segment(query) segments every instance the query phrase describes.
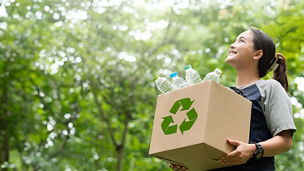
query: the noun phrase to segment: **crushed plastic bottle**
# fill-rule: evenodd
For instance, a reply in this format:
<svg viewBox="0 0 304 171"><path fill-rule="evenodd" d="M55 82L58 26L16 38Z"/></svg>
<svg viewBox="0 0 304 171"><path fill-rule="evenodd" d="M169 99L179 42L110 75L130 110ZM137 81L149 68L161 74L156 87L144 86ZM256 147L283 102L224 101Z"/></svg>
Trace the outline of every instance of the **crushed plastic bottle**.
<svg viewBox="0 0 304 171"><path fill-rule="evenodd" d="M193 69L192 69L191 65L186 65L184 68L186 72L186 77L185 75L186 81L188 84L189 85L195 84L201 82L202 80L198 72Z"/></svg>
<svg viewBox="0 0 304 171"><path fill-rule="evenodd" d="M183 79L179 77L177 72L173 72L175 73L170 74L171 79L172 77L172 82L173 90L175 90L186 87L188 86L187 82Z"/></svg>
<svg viewBox="0 0 304 171"><path fill-rule="evenodd" d="M154 80L157 88L161 93L162 94L169 92L173 90L173 87L170 81L164 77L161 77L158 76L154 77Z"/></svg>
<svg viewBox="0 0 304 171"><path fill-rule="evenodd" d="M218 84L220 81L220 76L222 73L223 72L219 69L217 67L214 71L207 74L206 75L203 80L203 81L212 80L217 82Z"/></svg>

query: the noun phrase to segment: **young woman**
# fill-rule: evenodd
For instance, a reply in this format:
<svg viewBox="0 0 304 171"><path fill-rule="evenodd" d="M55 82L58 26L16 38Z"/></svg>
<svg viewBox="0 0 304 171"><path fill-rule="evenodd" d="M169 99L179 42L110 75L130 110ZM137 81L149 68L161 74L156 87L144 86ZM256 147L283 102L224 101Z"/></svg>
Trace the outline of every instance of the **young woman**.
<svg viewBox="0 0 304 171"><path fill-rule="evenodd" d="M230 48L226 62L237 70L237 82L236 86L252 103L251 121L249 142L243 142L227 138L227 142L236 148L235 150L219 158L220 164L231 164L236 166L216 169L218 171L252 170L267 171L271 171L275 170L274 160L274 156L289 150L292 144L292 136L296 129L292 117L292 108L290 100L287 94L288 90L288 84L286 72L286 61L282 54L276 54L276 50L274 42L266 33L254 28L250 29L240 34ZM273 79L267 80L259 80L272 70L274 71L274 75ZM175 170L189 170L184 166L169 164Z"/></svg>

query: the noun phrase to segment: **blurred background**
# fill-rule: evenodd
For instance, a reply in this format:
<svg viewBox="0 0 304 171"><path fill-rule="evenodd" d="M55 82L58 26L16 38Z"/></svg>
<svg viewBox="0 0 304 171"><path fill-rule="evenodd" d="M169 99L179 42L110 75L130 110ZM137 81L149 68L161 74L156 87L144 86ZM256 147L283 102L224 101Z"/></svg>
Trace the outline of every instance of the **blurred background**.
<svg viewBox="0 0 304 171"><path fill-rule="evenodd" d="M0 169L5 170L97 170L101 171L124 170L170 170L167 163L148 155L156 100L158 94L153 79L155 75L168 77L171 72L177 71L184 77L183 67L188 63L203 76L219 67L223 72L221 83L226 86L235 85L236 71L224 62L230 45L240 33L252 26L259 28L270 35L277 45L277 51L285 55L287 59L290 88L289 92L293 105L294 118L298 130L294 136L292 150L276 157L276 170L300 170L304 168L304 138L303 134L304 120L304 1L300 0L182 0L0 0L0 165ZM271 72L265 79L272 78Z"/></svg>

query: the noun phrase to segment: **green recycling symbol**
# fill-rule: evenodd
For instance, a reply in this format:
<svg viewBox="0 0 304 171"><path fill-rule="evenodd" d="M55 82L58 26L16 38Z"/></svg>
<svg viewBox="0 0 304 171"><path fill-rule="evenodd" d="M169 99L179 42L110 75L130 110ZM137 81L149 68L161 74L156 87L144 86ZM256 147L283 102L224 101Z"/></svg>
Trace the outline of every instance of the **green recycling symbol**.
<svg viewBox="0 0 304 171"><path fill-rule="evenodd" d="M193 125L195 122L198 116L196 110L193 108L187 112L187 116L189 120L187 122L185 118L179 127L179 128L182 134L184 133L184 131L190 130ZM162 129L165 135L173 134L177 132L177 128L178 126L177 124L173 125L170 126L171 123L175 124L171 115L162 118L163 120L161 124ZM177 100L172 107L171 106L170 113L172 114L176 114L181 106L182 106L181 112L182 111L184 111L190 109L192 104L194 101L195 100L191 101L190 98L182 98L184 99Z"/></svg>

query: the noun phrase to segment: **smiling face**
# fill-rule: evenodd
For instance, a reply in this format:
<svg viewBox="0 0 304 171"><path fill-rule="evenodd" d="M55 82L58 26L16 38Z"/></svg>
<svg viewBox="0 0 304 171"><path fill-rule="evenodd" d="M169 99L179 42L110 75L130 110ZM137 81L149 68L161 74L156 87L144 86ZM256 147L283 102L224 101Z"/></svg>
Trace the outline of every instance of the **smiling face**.
<svg viewBox="0 0 304 171"><path fill-rule="evenodd" d="M244 32L239 35L234 43L230 45L228 56L225 61L230 65L234 66L237 69L242 69L250 67L252 67L253 63L255 66L258 60L254 57L257 55L257 50L254 49L254 35L252 31L249 30Z"/></svg>

